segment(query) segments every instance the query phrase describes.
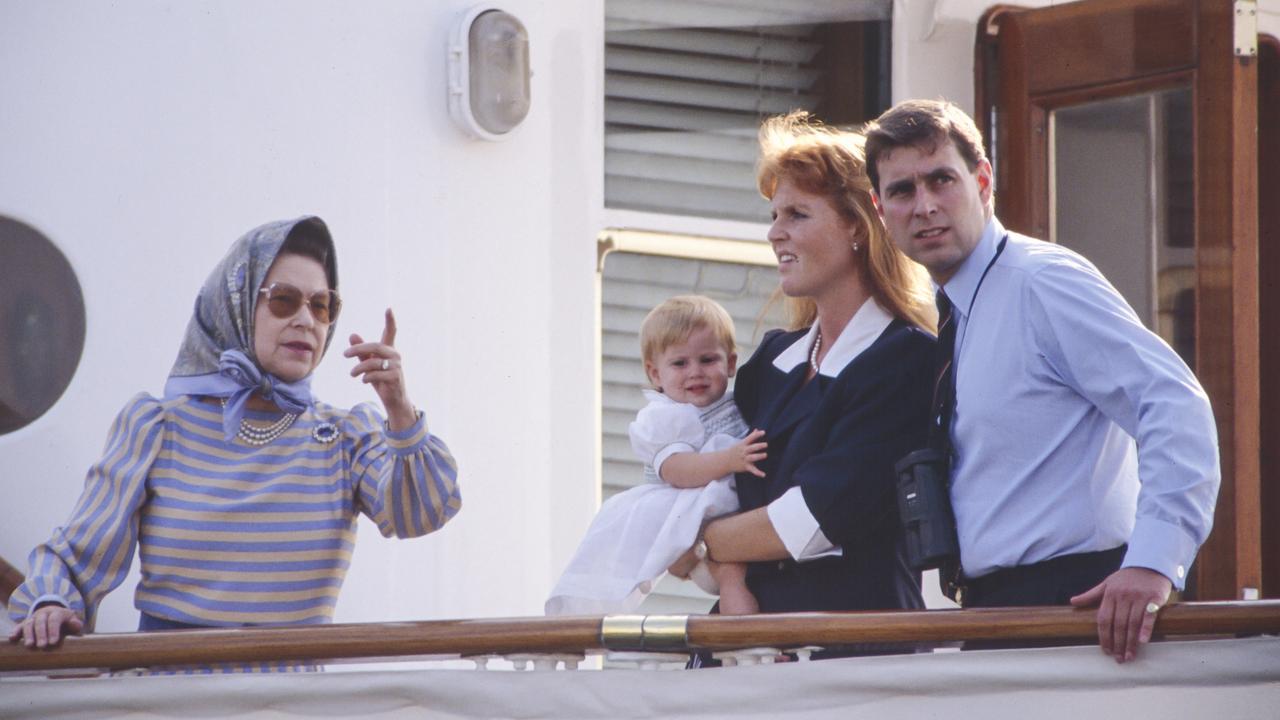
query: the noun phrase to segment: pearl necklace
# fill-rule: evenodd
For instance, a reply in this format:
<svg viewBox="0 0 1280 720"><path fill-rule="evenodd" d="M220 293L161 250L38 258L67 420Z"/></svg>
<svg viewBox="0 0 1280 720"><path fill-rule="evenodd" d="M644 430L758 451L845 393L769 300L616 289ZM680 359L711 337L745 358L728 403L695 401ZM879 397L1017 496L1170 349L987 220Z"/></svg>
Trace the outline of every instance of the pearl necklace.
<svg viewBox="0 0 1280 720"><path fill-rule="evenodd" d="M816 375L819 371L818 356L822 340L821 331L819 330L816 335L815 340L810 353L809 362L810 366Z"/></svg>
<svg viewBox="0 0 1280 720"><path fill-rule="evenodd" d="M262 427L253 426L247 419L242 418L237 436L249 445L262 446L268 444L279 437L290 428L297 418L299 414L287 413L269 425ZM220 403L225 411L227 403L225 398L220 398Z"/></svg>

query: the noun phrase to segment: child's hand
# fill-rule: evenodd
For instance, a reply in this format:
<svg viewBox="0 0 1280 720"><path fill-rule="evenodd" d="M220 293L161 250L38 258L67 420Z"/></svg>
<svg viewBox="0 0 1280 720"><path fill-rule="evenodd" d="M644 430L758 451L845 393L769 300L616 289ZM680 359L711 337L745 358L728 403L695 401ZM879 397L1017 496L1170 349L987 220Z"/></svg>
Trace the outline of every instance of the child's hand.
<svg viewBox="0 0 1280 720"><path fill-rule="evenodd" d="M759 477L765 477L765 473L754 464L767 458L767 443L760 440L765 434L765 430L757 429L751 431L743 440L727 449L730 456L733 472L749 472Z"/></svg>

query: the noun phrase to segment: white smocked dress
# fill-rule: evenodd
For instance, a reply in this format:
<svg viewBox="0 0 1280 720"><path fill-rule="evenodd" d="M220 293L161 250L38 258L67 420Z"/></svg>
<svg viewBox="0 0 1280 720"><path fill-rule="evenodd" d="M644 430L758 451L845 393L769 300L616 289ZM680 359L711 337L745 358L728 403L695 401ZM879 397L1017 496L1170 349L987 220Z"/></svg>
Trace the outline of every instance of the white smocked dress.
<svg viewBox="0 0 1280 720"><path fill-rule="evenodd" d="M602 614L634 611L666 569L694 544L703 520L736 511L739 507L732 473L699 488L679 489L664 483L657 474L664 461L676 452L712 452L727 448L746 436L749 430L734 404L731 391L704 409L674 401L661 393L645 390L646 404L628 429L633 449L645 463L645 483L617 494L604 503L544 607L547 615ZM691 576L705 590L714 594L719 590L703 566Z"/></svg>

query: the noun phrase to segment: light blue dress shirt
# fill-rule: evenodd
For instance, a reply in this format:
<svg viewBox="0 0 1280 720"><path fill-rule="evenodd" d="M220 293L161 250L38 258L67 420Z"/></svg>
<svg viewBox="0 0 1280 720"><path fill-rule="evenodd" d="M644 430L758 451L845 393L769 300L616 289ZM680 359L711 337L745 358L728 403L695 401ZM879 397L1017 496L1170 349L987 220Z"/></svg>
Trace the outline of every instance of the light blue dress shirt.
<svg viewBox="0 0 1280 720"><path fill-rule="evenodd" d="M1126 302L1089 261L1065 247L1008 232L1006 247L978 286L1006 231L993 217L973 252L943 288L955 307L957 400L952 430L953 447L952 495L965 575L977 578L1001 568L1030 564L1066 554L1105 550L1129 543L1123 565L1157 570L1182 589L1187 569L1211 528L1220 477L1216 429L1207 396L1188 367L1164 341L1147 329Z"/></svg>

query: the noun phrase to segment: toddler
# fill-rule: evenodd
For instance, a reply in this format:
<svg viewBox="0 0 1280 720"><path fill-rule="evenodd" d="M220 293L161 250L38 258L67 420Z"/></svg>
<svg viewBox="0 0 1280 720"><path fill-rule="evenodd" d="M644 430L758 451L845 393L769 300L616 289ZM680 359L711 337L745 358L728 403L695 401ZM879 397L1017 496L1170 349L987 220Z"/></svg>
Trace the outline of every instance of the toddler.
<svg viewBox="0 0 1280 720"><path fill-rule="evenodd" d="M604 503L546 605L547 615L632 612L652 588L653 581L675 563L678 575L688 574L703 590L720 594L720 611L725 614L758 613L758 606L745 583L745 564L697 561L690 551L705 520L739 510L733 474L742 471L764 476L755 464L766 457L762 430L749 432L726 386L737 368L733 321L725 309L705 296L678 296L658 305L643 321L640 334L645 372L655 391L644 391L648 402L628 428L632 447L645 463L645 483L614 496Z"/></svg>

